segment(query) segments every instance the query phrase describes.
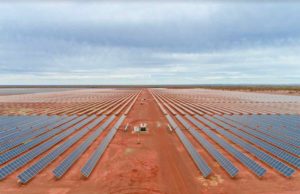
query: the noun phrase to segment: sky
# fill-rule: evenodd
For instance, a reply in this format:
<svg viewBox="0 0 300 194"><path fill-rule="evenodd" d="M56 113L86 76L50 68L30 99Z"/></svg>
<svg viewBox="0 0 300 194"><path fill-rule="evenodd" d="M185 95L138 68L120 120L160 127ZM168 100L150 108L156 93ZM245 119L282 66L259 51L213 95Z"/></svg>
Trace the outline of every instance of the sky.
<svg viewBox="0 0 300 194"><path fill-rule="evenodd" d="M43 2L33 1L23 2L9 1L0 3L0 85L48 85L125 84L300 84L300 2L292 1L281 3L269 1L262 3L255 1L251 3L240 3L236 1L189 1L185 3L177 1L168 1L164 3L157 1L131 1L123 2L91 1L87 2L77 1L47 1Z"/></svg>

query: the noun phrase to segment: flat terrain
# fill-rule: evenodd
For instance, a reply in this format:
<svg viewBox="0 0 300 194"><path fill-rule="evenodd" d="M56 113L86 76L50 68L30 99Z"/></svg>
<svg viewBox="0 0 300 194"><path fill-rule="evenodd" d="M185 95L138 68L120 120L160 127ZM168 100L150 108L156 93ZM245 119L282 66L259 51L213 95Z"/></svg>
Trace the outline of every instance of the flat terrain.
<svg viewBox="0 0 300 194"><path fill-rule="evenodd" d="M0 88L0 96L3 95L11 95L24 94L41 93L54 92L65 91L72 90L76 90L76 88Z"/></svg>
<svg viewBox="0 0 300 194"><path fill-rule="evenodd" d="M151 89L139 88L119 89L108 88L104 89L84 89L65 91L52 91L48 93L15 94L0 97L0 113L3 117L0 134L0 147L4 145L4 134L14 125L5 121L4 115L17 116L32 115L69 116L76 115L76 118L83 115L94 118L82 126L65 138L5 177L0 182L0 194L21 193L25 194L46 193L52 194L97 193L178 193L196 194L200 193L211 194L300 194L300 181L299 166L290 163L278 155L267 146L271 146L285 154L299 160L300 124L300 97L296 96L257 93L253 92L227 91L204 89ZM77 141L71 145L44 168L26 184L17 183L19 175L28 168L75 136L103 114L107 117L99 122ZM64 175L58 180L54 177L53 170L91 136L105 122L113 115L117 116L94 141ZM216 150L234 165L239 172L232 178L226 171L185 126L178 119L179 115ZM291 176L286 175L270 166L252 153L223 135L221 131L226 131L235 137L262 151L283 165L287 169L294 170ZM267 171L261 178L256 175L206 133L204 128L221 138L235 149ZM122 115L126 116L103 154L99 159L89 177L85 178L81 171L88 161L116 124ZM211 169L210 175L205 178L179 137L177 131L167 119L168 114L175 122L179 129ZM40 146L41 142L0 165L0 176L6 166ZM237 131L231 130L225 125L220 126L214 120L220 117L225 119L227 123L231 122L234 129L243 132L246 136L239 136ZM43 135L42 133L0 153L0 159L6 153ZM133 129L142 123L147 123L148 131L134 134ZM13 141L39 130L43 127L35 129L30 128L28 133L14 137ZM204 126L199 127L190 121L187 116L195 119ZM254 143L254 139L262 143ZM73 128L69 127L65 131Z"/></svg>
<svg viewBox="0 0 300 194"><path fill-rule="evenodd" d="M247 85L244 86L240 85L233 85L229 86L223 85L225 86L216 86L204 87L202 88L213 89L223 90L234 91L255 92L260 93L278 94L287 95L291 95L300 96L300 86L298 85Z"/></svg>

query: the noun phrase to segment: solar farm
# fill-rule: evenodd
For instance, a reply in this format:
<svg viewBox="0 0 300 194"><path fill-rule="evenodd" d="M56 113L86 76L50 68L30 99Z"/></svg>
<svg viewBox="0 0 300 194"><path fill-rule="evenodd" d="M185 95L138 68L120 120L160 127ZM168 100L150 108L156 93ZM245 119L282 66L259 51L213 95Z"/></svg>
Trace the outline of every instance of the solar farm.
<svg viewBox="0 0 300 194"><path fill-rule="evenodd" d="M242 193L249 194L259 193L264 194L293 194L300 193L300 96L264 93L189 88L174 89L170 88L99 88L87 89L52 90L27 92L23 90L3 93L0 97L0 194L19 193L67 193L141 193L234 194Z"/></svg>

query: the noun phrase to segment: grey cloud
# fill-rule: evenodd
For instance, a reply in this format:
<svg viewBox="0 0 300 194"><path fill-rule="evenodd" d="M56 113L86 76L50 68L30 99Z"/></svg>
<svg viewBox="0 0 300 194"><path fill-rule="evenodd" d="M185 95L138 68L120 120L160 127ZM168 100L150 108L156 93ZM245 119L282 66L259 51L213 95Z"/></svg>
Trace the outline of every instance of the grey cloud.
<svg viewBox="0 0 300 194"><path fill-rule="evenodd" d="M146 77L139 82L152 83L169 83L173 81L177 83L228 82L261 82L265 80L288 83L300 82L299 58L300 26L298 25L300 18L300 3L222 3L174 3L170 2L162 4L158 2L147 3L143 2L123 3L57 3L49 2L47 3L12 3L0 4L0 76L0 83L13 83L18 82L19 77L26 76L25 83L31 83L41 79L41 83L77 83L81 77L83 83L133 83L141 77ZM286 75L281 81L276 78L282 71Z"/></svg>
<svg viewBox="0 0 300 194"><path fill-rule="evenodd" d="M298 24L300 15L299 12L300 5L297 3L291 4L269 4L249 3L234 5L229 3L223 4L207 4L189 3L185 4L179 3L173 3L164 4L154 3L150 4L146 3L125 3L120 5L116 4L97 3L95 4L85 4L65 5L56 11L53 5L46 6L42 4L39 8L32 8L27 6L27 13L21 5L20 8L20 14L14 15L9 14L4 21L4 33L12 33L14 37L23 37L51 38L59 40L77 41L81 43L119 47L144 47L148 48L187 51L191 50L193 51L224 48L264 43L271 43L279 39L284 40L288 38L299 38L300 28ZM208 12L205 14L199 14L198 11Z"/></svg>

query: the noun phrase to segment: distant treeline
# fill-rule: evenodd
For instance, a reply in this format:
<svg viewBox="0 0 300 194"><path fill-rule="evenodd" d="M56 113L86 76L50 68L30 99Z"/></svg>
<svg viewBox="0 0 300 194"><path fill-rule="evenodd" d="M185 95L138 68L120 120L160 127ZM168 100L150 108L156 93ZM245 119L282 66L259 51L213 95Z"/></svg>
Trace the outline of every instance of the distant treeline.
<svg viewBox="0 0 300 194"><path fill-rule="evenodd" d="M169 84L171 85L0 85L0 88L206 88L210 89L243 90L292 90L299 91L300 89L300 84L288 85L231 85L215 84L183 85L173 85Z"/></svg>
<svg viewBox="0 0 300 194"><path fill-rule="evenodd" d="M300 85L220 85L214 85L210 86L205 86L201 88L215 89L232 90L240 90L257 91L274 90L281 90L296 91L300 91Z"/></svg>

